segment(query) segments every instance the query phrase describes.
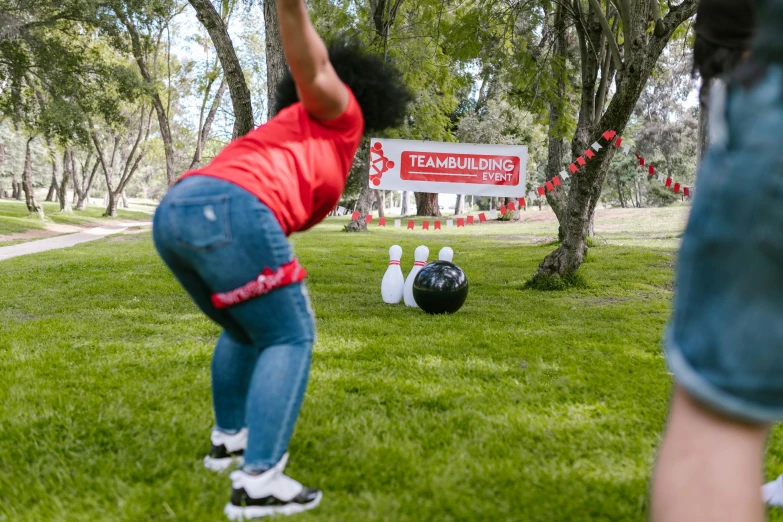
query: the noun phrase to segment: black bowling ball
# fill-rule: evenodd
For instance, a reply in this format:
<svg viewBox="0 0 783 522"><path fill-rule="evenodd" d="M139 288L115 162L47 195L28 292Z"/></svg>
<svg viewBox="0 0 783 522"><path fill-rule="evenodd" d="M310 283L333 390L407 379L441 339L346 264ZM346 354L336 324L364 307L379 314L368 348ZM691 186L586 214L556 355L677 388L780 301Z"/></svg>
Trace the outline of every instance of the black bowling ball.
<svg viewBox="0 0 783 522"><path fill-rule="evenodd" d="M426 312L432 314L453 313L460 309L468 296L468 282L463 270L451 262L443 261L434 261L424 266L417 275L413 284L413 297L419 307Z"/></svg>

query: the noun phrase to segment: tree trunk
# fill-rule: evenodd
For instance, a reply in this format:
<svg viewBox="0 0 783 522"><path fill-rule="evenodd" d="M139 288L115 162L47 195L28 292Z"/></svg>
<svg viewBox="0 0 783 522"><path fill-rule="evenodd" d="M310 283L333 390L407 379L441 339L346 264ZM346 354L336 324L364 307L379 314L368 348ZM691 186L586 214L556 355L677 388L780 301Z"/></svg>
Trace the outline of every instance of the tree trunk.
<svg viewBox="0 0 783 522"><path fill-rule="evenodd" d="M153 104L158 118L160 134L163 142L165 158L167 181L169 186L173 186L176 181L176 174L174 168L174 157L173 142L169 124L169 119L158 93L154 92L152 98Z"/></svg>
<svg viewBox="0 0 783 522"><path fill-rule="evenodd" d="M45 201L50 202L56 201L57 195L57 185L58 187L56 171L58 170L58 166L57 161L53 157L52 164L53 169L51 182L48 191Z"/></svg>
<svg viewBox="0 0 783 522"><path fill-rule="evenodd" d="M16 180L15 175L12 175L12 198L18 200L22 200L22 184Z"/></svg>
<svg viewBox="0 0 783 522"><path fill-rule="evenodd" d="M560 120L566 110L566 98L565 94L566 80L566 69L560 70L553 67L552 74L556 84L555 95L551 97L549 107L549 132L546 174L546 179L550 180L557 176L562 169L566 146L562 137L562 127ZM564 61L567 49L565 21L562 3L557 3L553 27L554 35L553 55ZM558 232L558 240L562 242L565 234L567 203L567 192L563 189L549 192L546 197L549 204L553 210L559 223Z"/></svg>
<svg viewBox="0 0 783 522"><path fill-rule="evenodd" d="M170 128L169 117L163 104L155 85L157 79L153 77L148 68L140 36L132 20L126 16L124 12L115 9L115 12L123 23L127 31L131 38L131 49L144 82L150 87L152 101L157 117L159 125L159 131L163 142L168 185L172 186L176 180L174 168L174 160L173 141Z"/></svg>
<svg viewBox="0 0 783 522"><path fill-rule="evenodd" d="M641 193L641 189L639 179L637 178L634 185L635 187L636 194L637 208L641 208L642 206Z"/></svg>
<svg viewBox="0 0 783 522"><path fill-rule="evenodd" d="M119 194L117 194L111 190L107 190L107 197L108 201L107 203L107 207L105 211L104 216L109 217L117 217L117 207L119 200Z"/></svg>
<svg viewBox="0 0 783 522"><path fill-rule="evenodd" d="M599 59L594 50L603 39L600 24L585 24L577 2L575 13L578 18L576 26L579 39L582 71L582 97L577 126L572 145L572 154L581 155L602 132L611 129L621 134L625 128L638 99L661 53L675 30L695 13L697 0L685 0L671 8L662 22L663 32L657 31L653 37L645 33L647 5L639 0L620 2L627 8L633 7L632 12L623 14L630 22L624 25L624 65L611 101L600 120L596 118L595 98ZM562 245L546 257L539 267L535 277L573 274L583 262L585 243L590 221L616 147L607 146L600 151L572 178L568 199L566 232Z"/></svg>
<svg viewBox="0 0 783 522"><path fill-rule="evenodd" d="M415 193L415 195L417 206L417 216L441 216L438 203L438 193Z"/></svg>
<svg viewBox="0 0 783 522"><path fill-rule="evenodd" d="M81 174L81 187L79 187L79 182L76 175L74 173L74 183L75 191L78 196L76 204L76 210L80 211L84 211L89 203L91 189L100 163L97 158L88 177L85 171L83 170ZM88 156L87 160L84 165L84 168L88 167L90 157Z"/></svg>
<svg viewBox="0 0 783 522"><path fill-rule="evenodd" d="M71 179L74 174L73 169L74 162L73 161L73 153L72 149L66 149L63 156L63 170L62 179L58 187L58 197L60 204L60 212L72 212L72 209L70 201L67 196L67 187Z"/></svg>
<svg viewBox="0 0 783 522"><path fill-rule="evenodd" d="M267 69L267 118L270 119L274 117L276 113L276 93L277 87L286 73L287 66L282 45L278 20L277 5L277 0L264 0L263 4L264 10L265 42L265 57Z"/></svg>
<svg viewBox="0 0 783 522"><path fill-rule="evenodd" d="M401 213L400 211L401 216L405 216L409 214L409 210L410 194L408 191L403 191L401 198Z"/></svg>
<svg viewBox="0 0 783 522"><path fill-rule="evenodd" d="M369 139L363 139L359 150L356 155L357 161L357 168L364 173L361 177L362 185L358 199L354 209L360 213L360 222L364 225L364 218L372 212L373 203L376 201L376 195L369 185L369 176L365 175L368 171L369 151ZM366 226L361 226L358 230L362 231L366 230Z"/></svg>
<svg viewBox="0 0 783 522"><path fill-rule="evenodd" d="M592 238L595 236L594 226L595 216L595 211L597 204L600 200L603 184L593 188L594 191L591 197L590 205L588 211L587 237Z"/></svg>
<svg viewBox="0 0 783 522"><path fill-rule="evenodd" d="M356 209L362 218L371 213L373 202L375 199L374 191L369 186L369 179L367 176L363 176L362 188L356 205Z"/></svg>
<svg viewBox="0 0 783 522"><path fill-rule="evenodd" d="M626 206L623 193L619 174L618 172L615 176L615 177L617 184L618 197L620 201L621 207L621 208L625 208Z"/></svg>
<svg viewBox="0 0 783 522"><path fill-rule="evenodd" d="M456 198L454 211L454 215L461 215L463 211L463 206L464 196L462 195L457 195Z"/></svg>
<svg viewBox="0 0 783 522"><path fill-rule="evenodd" d="M343 227L345 231L354 232L367 232L367 224L365 220L361 219L357 220L353 220Z"/></svg>
<svg viewBox="0 0 783 522"><path fill-rule="evenodd" d="M76 210L81 211L85 211L87 207L87 205L89 201L89 191L85 192L81 195L79 195L76 205Z"/></svg>
<svg viewBox="0 0 783 522"><path fill-rule="evenodd" d="M242 69L224 22L209 0L188 0L194 8L198 19L207 30L214 45L230 92L235 120L234 127L234 137L242 136L252 130L254 126L251 97ZM268 84L268 89L272 86Z"/></svg>
<svg viewBox="0 0 783 522"><path fill-rule="evenodd" d="M50 202L58 201L58 196L59 180L61 176L62 165L59 163L59 159L56 153L56 150L51 139L47 137L46 140L51 156L52 170L52 177L45 201Z"/></svg>
<svg viewBox="0 0 783 522"><path fill-rule="evenodd" d="M129 205L125 189L123 189L120 194L121 196L122 207L128 210L129 206Z"/></svg>
<svg viewBox="0 0 783 522"><path fill-rule="evenodd" d="M26 145L25 158L22 187L25 195L25 200L27 208L30 213L38 213L40 218L44 219L44 208L36 201L32 184L32 176L31 143L34 138L30 137L27 141Z"/></svg>
<svg viewBox="0 0 783 522"><path fill-rule="evenodd" d="M569 196L568 216L569 222L563 242L557 249L546 257L539 267L536 276L543 275L547 276L555 274L569 274L575 272L583 261L587 228L589 220L588 216L591 193L590 181L581 176L574 176L572 180Z"/></svg>
<svg viewBox="0 0 783 522"><path fill-rule="evenodd" d="M375 194L376 201L378 206L378 217L385 217L384 206L384 195L381 190L374 190Z"/></svg>
<svg viewBox="0 0 783 522"><path fill-rule="evenodd" d="M205 143L209 136L210 130L218 109L220 105L227 86L225 79L223 79L216 93L215 97L205 120L198 135L196 150L190 166L188 170L194 170L199 167L201 160Z"/></svg>

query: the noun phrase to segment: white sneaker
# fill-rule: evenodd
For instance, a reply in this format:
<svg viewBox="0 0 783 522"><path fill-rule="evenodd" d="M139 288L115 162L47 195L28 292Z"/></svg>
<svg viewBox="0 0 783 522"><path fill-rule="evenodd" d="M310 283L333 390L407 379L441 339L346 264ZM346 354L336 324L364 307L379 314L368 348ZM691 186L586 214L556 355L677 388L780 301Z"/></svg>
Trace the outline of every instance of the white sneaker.
<svg viewBox="0 0 783 522"><path fill-rule="evenodd" d="M773 481L769 482L762 487L762 496L765 503L771 506L783 507L783 474Z"/></svg>
<svg viewBox="0 0 783 522"><path fill-rule="evenodd" d="M232 488L231 500L224 508L225 515L233 521L259 518L277 514L290 515L315 508L321 502L322 492L316 489L305 488L298 482L283 473L288 457L287 452L278 464L260 475L252 475L242 471L231 472Z"/></svg>
<svg viewBox="0 0 783 522"><path fill-rule="evenodd" d="M244 460L243 455L246 448L248 435L247 428L244 428L235 434L230 434L214 429L211 434L211 448L209 453L204 459L204 464L206 468L214 471L221 472L226 470L234 464L242 466Z"/></svg>

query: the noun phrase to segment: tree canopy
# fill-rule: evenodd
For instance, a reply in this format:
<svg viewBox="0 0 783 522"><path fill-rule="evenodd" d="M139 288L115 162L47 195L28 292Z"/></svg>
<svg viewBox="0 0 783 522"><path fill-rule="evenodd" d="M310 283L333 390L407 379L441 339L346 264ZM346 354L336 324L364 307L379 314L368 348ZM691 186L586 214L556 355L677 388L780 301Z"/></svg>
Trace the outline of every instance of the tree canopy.
<svg viewBox="0 0 783 522"><path fill-rule="evenodd" d="M689 24L697 2L685 0L676 5L655 0L590 0L511 2L492 0L454 4L445 0L310 0L307 5L317 30L327 40L338 37L359 40L400 67L415 98L404 125L387 133L388 137L422 140L528 144L530 187L550 179L606 129L612 128L681 179L690 180L694 174L698 114L688 101L691 92ZM105 195L109 215L113 191L159 197L182 171L204 164L232 137L243 134L269 116L274 87L283 65L271 10L275 2L188 0L0 0L0 116L7 156L0 172L0 197L6 193L1 180L11 178L12 196L24 172L26 142L31 138L30 187L64 184L57 172L71 173L75 191ZM540 275L569 273L579 267L596 205L660 205L672 201L636 177L625 161L611 162L613 151L608 150L546 199L560 220L562 245L540 268ZM381 195L369 189L365 170L367 150L359 152L342 200L365 215L381 202ZM418 195L419 205L437 213L437 195ZM95 164L99 173L93 185L75 186L76 178L86 181ZM112 177L137 161L126 179Z"/></svg>

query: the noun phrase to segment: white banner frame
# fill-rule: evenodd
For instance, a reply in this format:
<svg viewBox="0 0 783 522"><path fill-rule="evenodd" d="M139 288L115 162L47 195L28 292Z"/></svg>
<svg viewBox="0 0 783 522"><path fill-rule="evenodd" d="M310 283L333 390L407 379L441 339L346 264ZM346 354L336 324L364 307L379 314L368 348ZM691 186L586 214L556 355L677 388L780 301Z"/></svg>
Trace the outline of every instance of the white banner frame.
<svg viewBox="0 0 783 522"><path fill-rule="evenodd" d="M492 145L372 138L370 143L369 184L371 189L506 197L525 197L526 169L528 147L523 145ZM470 179L470 182L459 182L460 179Z"/></svg>

